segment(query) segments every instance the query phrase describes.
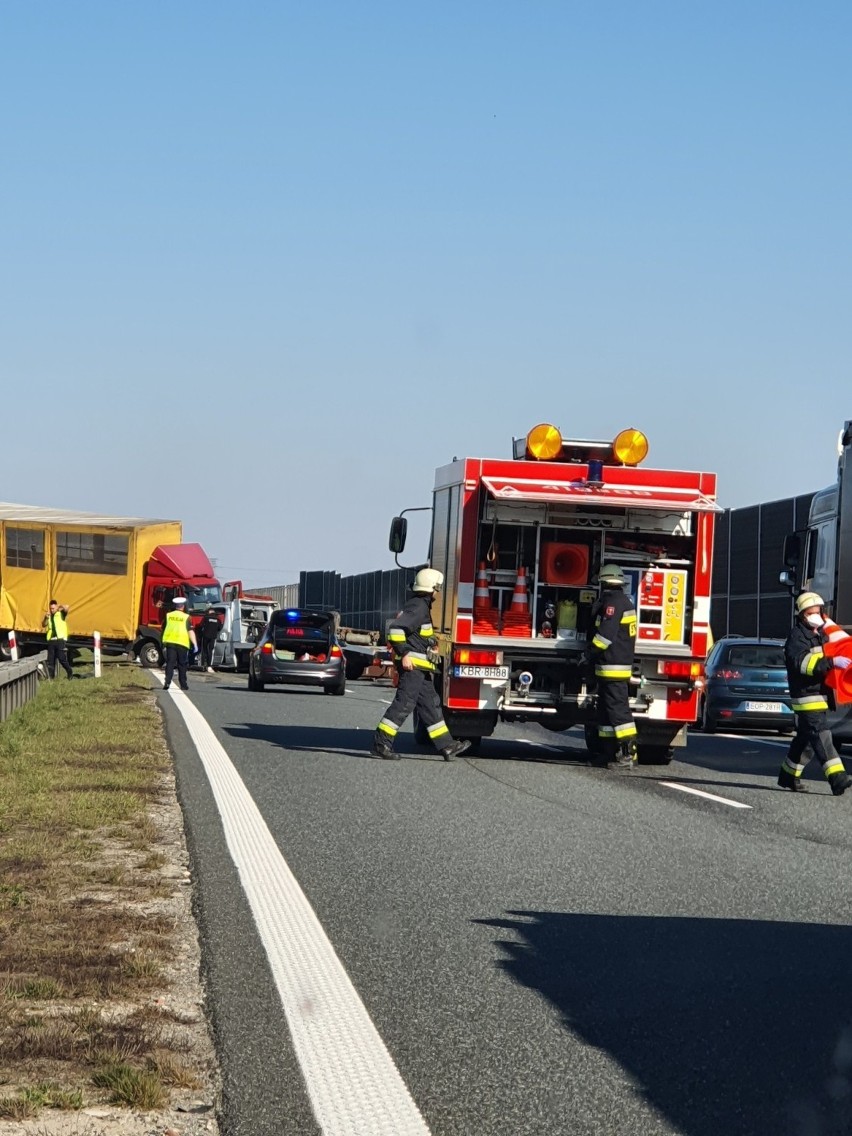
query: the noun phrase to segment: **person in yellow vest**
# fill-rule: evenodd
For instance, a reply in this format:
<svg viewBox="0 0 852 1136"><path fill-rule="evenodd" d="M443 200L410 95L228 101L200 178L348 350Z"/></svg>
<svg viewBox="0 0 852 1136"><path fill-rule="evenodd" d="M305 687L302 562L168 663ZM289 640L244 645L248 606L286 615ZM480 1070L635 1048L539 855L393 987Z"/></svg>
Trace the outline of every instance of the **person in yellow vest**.
<svg viewBox="0 0 852 1136"><path fill-rule="evenodd" d="M190 645L197 651L197 642L190 618L185 609L186 597L176 595L172 600L172 609L166 616L162 638L165 657L165 679L163 689L168 690L177 666L180 687L183 691L188 689L187 677L188 661Z"/></svg>
<svg viewBox="0 0 852 1136"><path fill-rule="evenodd" d="M65 671L69 680L74 676L68 659L67 650L68 629L67 618L70 608L66 605L60 605L56 599L50 599L49 608L43 619L47 642L47 662L48 672L51 679L55 678L57 660Z"/></svg>

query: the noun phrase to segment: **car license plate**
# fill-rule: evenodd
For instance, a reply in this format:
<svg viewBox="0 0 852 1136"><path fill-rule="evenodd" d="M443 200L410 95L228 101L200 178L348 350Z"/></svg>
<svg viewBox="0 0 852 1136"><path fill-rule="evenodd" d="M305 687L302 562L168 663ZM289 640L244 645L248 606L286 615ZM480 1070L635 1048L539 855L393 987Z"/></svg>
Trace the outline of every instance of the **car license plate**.
<svg viewBox="0 0 852 1136"><path fill-rule="evenodd" d="M783 703L776 702L750 701L745 701L745 709L747 712L778 713L785 713L785 707Z"/></svg>
<svg viewBox="0 0 852 1136"><path fill-rule="evenodd" d="M508 680L509 676L509 666L488 666L466 665L459 665L453 668L455 677L468 678L484 678L502 680Z"/></svg>

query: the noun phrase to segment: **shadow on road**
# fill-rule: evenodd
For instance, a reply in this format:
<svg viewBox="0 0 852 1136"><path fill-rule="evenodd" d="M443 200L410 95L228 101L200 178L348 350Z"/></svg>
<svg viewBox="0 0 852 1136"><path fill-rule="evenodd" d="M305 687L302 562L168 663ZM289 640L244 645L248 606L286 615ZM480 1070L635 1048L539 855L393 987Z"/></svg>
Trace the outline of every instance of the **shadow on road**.
<svg viewBox="0 0 852 1136"><path fill-rule="evenodd" d="M368 751L373 735L373 730L319 726L255 723L222 726L225 732L236 738L259 741L293 751L331 752L356 757L369 757ZM490 760L509 760L517 762L588 766L588 757L584 748L562 749L541 747L505 738L488 738L482 742L482 756ZM412 733L404 732L398 736L395 749L404 758L422 760L439 758L438 753L430 746L419 747Z"/></svg>
<svg viewBox="0 0 852 1136"><path fill-rule="evenodd" d="M852 929L842 926L722 919L634 917L511 911L509 917L475 921L512 932L512 939L495 941L507 956L497 964L519 983L546 996L560 1011L567 1026L591 1046L604 1050L635 1078L648 1101L686 1136L847 1136L852 1130L852 987L845 974L845 961L852 949Z"/></svg>

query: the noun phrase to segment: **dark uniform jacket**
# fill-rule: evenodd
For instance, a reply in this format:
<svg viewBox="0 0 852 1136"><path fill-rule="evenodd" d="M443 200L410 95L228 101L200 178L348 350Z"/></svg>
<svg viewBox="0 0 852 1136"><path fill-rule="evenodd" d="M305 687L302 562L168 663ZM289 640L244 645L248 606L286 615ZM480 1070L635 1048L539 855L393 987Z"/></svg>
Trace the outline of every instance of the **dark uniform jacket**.
<svg viewBox="0 0 852 1136"><path fill-rule="evenodd" d="M200 633L202 638L206 640L216 640L222 625L217 614L207 612L204 616L197 629Z"/></svg>
<svg viewBox="0 0 852 1136"><path fill-rule="evenodd" d="M428 653L435 643L431 618L431 596L412 593L399 614L392 620L388 633L388 642L398 657L409 655L415 668L432 671L436 670L436 665L429 657Z"/></svg>
<svg viewBox="0 0 852 1136"><path fill-rule="evenodd" d="M594 634L591 645L591 653L595 668L597 678L616 680L626 680L630 678L634 659L637 616L632 600L620 589L606 589L592 608L592 623Z"/></svg>
<svg viewBox="0 0 852 1136"><path fill-rule="evenodd" d="M828 710L828 705L823 687L824 678L832 666L831 660L825 657L823 647L823 636L821 630L810 626L797 617L785 643L785 661L793 711L814 710Z"/></svg>

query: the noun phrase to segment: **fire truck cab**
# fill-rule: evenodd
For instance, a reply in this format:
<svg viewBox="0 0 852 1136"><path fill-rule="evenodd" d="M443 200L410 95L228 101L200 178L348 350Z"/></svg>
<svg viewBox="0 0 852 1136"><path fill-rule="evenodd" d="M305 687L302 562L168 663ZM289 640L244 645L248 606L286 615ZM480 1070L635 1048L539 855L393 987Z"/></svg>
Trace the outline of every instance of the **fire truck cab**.
<svg viewBox="0 0 852 1136"><path fill-rule="evenodd" d="M638 468L649 446L643 433L625 429L611 442L565 439L556 427L542 423L514 443L512 460L461 458L435 471L429 565L444 573L445 585L431 612L443 663L437 676L446 721L453 735L477 743L493 732L498 721L536 721L553 732L583 726L590 751L597 748L595 682L589 663L592 606L598 595L597 574L604 563L621 565L637 610L636 655L630 689L641 762L668 763L674 746L685 745L687 724L695 723L708 643L713 527L717 506L715 474ZM390 549L397 554L404 548L407 523L403 514L392 523Z"/></svg>

